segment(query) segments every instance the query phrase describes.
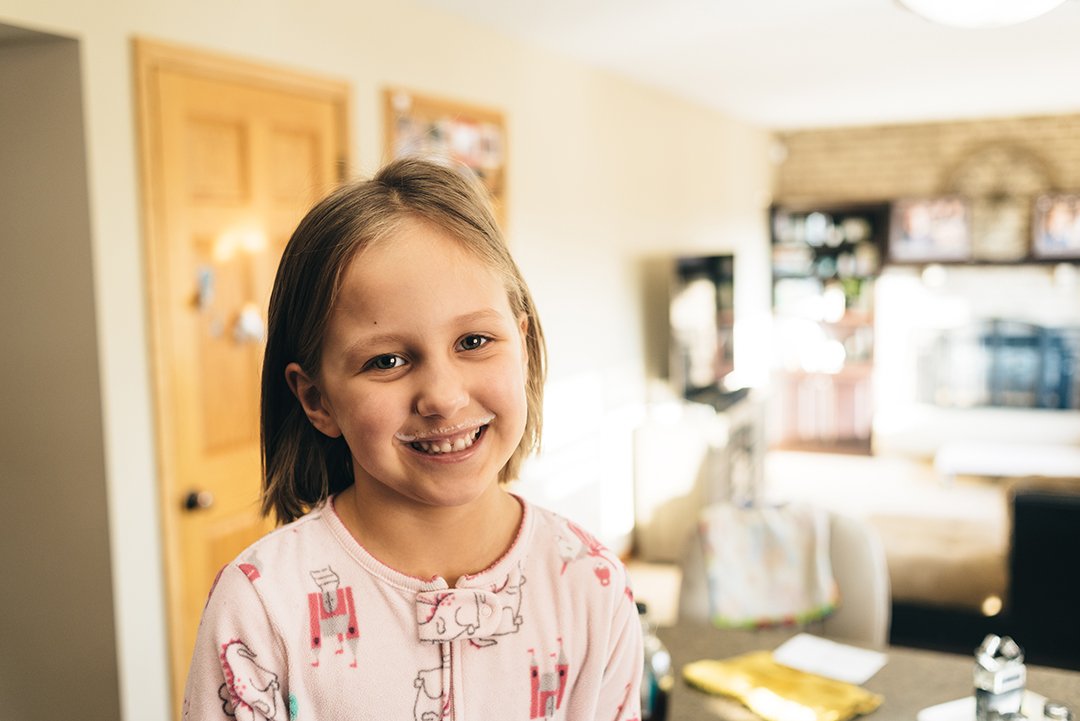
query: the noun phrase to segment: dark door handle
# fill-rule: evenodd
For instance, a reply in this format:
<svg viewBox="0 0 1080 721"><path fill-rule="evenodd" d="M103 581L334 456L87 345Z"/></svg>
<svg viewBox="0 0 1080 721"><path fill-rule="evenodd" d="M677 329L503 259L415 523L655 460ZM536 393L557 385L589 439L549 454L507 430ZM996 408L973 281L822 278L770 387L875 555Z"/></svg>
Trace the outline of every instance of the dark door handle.
<svg viewBox="0 0 1080 721"><path fill-rule="evenodd" d="M188 511L193 511L210 507L213 502L213 495L208 491L191 491L184 500L184 508Z"/></svg>

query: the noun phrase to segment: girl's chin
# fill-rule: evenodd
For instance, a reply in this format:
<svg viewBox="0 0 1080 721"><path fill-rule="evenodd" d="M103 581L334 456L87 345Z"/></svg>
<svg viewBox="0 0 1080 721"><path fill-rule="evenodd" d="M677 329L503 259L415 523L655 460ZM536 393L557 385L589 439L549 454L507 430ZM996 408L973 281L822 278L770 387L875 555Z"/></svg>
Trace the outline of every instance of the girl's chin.
<svg viewBox="0 0 1080 721"><path fill-rule="evenodd" d="M380 498L392 503L418 504L422 506L447 507L462 507L478 501L493 491L499 489L498 477L503 465L481 463L478 458L476 463L448 463L419 458L419 462L406 464L412 468L401 468L391 479L365 474L356 481L367 503L378 502ZM370 490L363 492L365 486Z"/></svg>
<svg viewBox="0 0 1080 721"><path fill-rule="evenodd" d="M471 488L467 488L459 486L454 488L428 487L417 489L414 493L408 494L414 501L432 508L463 508L475 503L483 502L492 492L497 492L499 488L497 478L486 484L478 484Z"/></svg>

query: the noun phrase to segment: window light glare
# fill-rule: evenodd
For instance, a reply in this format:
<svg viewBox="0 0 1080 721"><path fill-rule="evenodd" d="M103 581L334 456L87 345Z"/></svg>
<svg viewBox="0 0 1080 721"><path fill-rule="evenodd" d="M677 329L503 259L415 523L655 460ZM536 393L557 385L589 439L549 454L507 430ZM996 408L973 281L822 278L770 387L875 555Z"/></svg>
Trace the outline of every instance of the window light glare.
<svg viewBox="0 0 1080 721"><path fill-rule="evenodd" d="M1061 4L1065 0L896 0L902 5L926 19L939 24L963 28L989 28L1006 26L1020 23L1044 14Z"/></svg>

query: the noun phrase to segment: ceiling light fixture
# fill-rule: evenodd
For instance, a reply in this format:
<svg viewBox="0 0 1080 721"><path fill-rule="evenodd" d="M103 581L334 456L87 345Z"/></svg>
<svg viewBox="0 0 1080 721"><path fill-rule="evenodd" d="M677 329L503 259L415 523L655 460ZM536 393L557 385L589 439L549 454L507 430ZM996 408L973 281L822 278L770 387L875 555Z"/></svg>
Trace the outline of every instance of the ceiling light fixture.
<svg viewBox="0 0 1080 721"><path fill-rule="evenodd" d="M1061 4L1065 0L897 0L897 2L913 12L932 22L960 28L991 28L1017 24L1034 18L1044 14Z"/></svg>

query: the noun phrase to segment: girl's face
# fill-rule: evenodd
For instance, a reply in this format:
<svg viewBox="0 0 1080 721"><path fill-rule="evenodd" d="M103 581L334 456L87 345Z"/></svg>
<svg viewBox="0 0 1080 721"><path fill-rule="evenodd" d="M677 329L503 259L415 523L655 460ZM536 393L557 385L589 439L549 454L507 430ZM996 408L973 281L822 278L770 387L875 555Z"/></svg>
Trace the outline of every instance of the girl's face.
<svg viewBox="0 0 1080 721"><path fill-rule="evenodd" d="M296 389L314 425L329 436L343 435L352 453L356 488L432 506L462 506L496 485L498 474L521 441L526 421L526 316L514 316L501 278L471 254L461 242L433 224L409 220L394 236L363 251L346 267L324 341L320 384Z"/></svg>

